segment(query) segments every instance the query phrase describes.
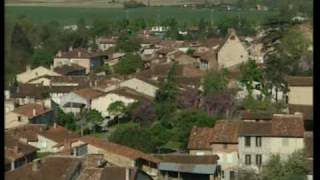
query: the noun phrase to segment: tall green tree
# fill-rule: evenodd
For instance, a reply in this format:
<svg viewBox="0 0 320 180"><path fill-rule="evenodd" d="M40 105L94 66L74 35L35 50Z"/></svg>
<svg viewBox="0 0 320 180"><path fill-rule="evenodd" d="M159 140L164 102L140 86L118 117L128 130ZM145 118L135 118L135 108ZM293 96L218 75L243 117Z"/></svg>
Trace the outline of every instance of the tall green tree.
<svg viewBox="0 0 320 180"><path fill-rule="evenodd" d="M227 83L228 83L226 76L227 75L227 71L226 70L223 70L219 71L210 71L206 74L204 78L203 85L204 94L208 94L213 93L224 91L227 87Z"/></svg>
<svg viewBox="0 0 320 180"><path fill-rule="evenodd" d="M127 54L123 57L120 60L115 66L114 64L114 69L115 73L121 74L122 75L126 75L134 73L138 70L142 70L144 66L144 64L140 56L136 54L130 53L128 54Z"/></svg>

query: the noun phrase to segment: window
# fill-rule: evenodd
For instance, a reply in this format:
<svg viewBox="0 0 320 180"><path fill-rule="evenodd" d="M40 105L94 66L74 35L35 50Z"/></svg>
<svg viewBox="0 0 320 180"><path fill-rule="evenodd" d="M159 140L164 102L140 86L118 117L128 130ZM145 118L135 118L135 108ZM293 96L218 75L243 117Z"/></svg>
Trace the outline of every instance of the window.
<svg viewBox="0 0 320 180"><path fill-rule="evenodd" d="M282 145L284 146L288 146L289 142L288 138L282 138Z"/></svg>
<svg viewBox="0 0 320 180"><path fill-rule="evenodd" d="M245 165L251 165L251 156L252 155L249 154L245 155Z"/></svg>
<svg viewBox="0 0 320 180"><path fill-rule="evenodd" d="M261 147L261 143L262 145L261 141L261 137L256 137L256 147Z"/></svg>
<svg viewBox="0 0 320 180"><path fill-rule="evenodd" d="M248 137L245 137L245 145L246 147L250 147L250 143L251 145L250 141L250 137L246 136Z"/></svg>
<svg viewBox="0 0 320 180"><path fill-rule="evenodd" d="M235 172L234 171L230 171L230 180L235 180Z"/></svg>
<svg viewBox="0 0 320 180"><path fill-rule="evenodd" d="M262 155L261 154L257 154L256 157L256 164L257 166L261 166L262 162Z"/></svg>
<svg viewBox="0 0 320 180"><path fill-rule="evenodd" d="M21 116L18 116L18 122L21 122Z"/></svg>
<svg viewBox="0 0 320 180"><path fill-rule="evenodd" d="M261 84L256 84L255 87L255 89L260 90L261 88Z"/></svg>

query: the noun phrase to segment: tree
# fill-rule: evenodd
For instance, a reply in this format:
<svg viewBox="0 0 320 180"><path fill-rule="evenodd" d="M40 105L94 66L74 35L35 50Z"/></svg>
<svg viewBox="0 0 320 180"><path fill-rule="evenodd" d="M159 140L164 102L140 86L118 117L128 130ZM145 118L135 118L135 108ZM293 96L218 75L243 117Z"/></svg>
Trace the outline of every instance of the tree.
<svg viewBox="0 0 320 180"><path fill-rule="evenodd" d="M176 66L178 66L174 63L170 69L170 70L166 78L161 84L159 89L157 90L155 98L156 106L156 111L158 119L166 119L164 118L170 115L170 113L171 113L175 111L176 107L176 96L178 92L176 85L175 79L176 73Z"/></svg>
<svg viewBox="0 0 320 180"><path fill-rule="evenodd" d="M244 86L245 86L247 91L248 91L249 96L252 96L252 91L255 89L254 82L256 82L263 86L262 88L264 88L264 82L263 71L260 69L259 69L254 60L250 59L248 61L242 64L241 63L240 70L241 73L240 78L240 83ZM266 92L264 91L263 91L261 92Z"/></svg>
<svg viewBox="0 0 320 180"><path fill-rule="evenodd" d="M151 134L147 129L141 128L138 124L134 123L128 123L126 124L118 125L115 131L114 131L110 134L109 139L112 142L123 145L143 151L147 153L150 153L155 151L155 146L153 142Z"/></svg>
<svg viewBox="0 0 320 180"><path fill-rule="evenodd" d="M195 89L188 89L179 93L177 97L177 104L178 108L184 109L188 109L197 108L199 104L200 97L198 91Z"/></svg>
<svg viewBox="0 0 320 180"><path fill-rule="evenodd" d="M119 39L117 41L115 49L119 51L127 52L128 53L132 52L136 52L140 50L141 46L141 39L138 38L132 35L130 35L126 32L125 32L121 34L120 33Z"/></svg>
<svg viewBox="0 0 320 180"><path fill-rule="evenodd" d="M48 67L52 64L52 60L54 56L54 54L45 49L35 49L35 50L32 56L32 67L44 66Z"/></svg>
<svg viewBox="0 0 320 180"><path fill-rule="evenodd" d="M62 126L70 130L76 130L76 120L73 114L71 113L66 113L68 114L64 113L59 107L57 115L57 123Z"/></svg>
<svg viewBox="0 0 320 180"><path fill-rule="evenodd" d="M135 121L141 125L142 126L149 126L153 122L156 120L156 113L154 105L151 101L145 100L138 102L131 105L129 108L130 109L128 113L130 114L131 119Z"/></svg>
<svg viewBox="0 0 320 180"><path fill-rule="evenodd" d="M143 68L144 64L140 56L136 54L129 53L122 57L118 63L114 66L114 71L119 74L123 75L127 75L133 73L134 73L138 70L144 69Z"/></svg>
<svg viewBox="0 0 320 180"><path fill-rule="evenodd" d="M205 75L203 85L204 92L205 96L207 94L219 92L223 91L227 88L227 84L228 82L226 78L227 71L223 70L221 71L210 71Z"/></svg>
<svg viewBox="0 0 320 180"><path fill-rule="evenodd" d="M111 103L107 109L111 116L116 117L114 118L119 118L119 116L123 115L125 111L126 107L124 103L121 101L116 101L112 103Z"/></svg>
<svg viewBox="0 0 320 180"><path fill-rule="evenodd" d="M300 150L291 154L288 158L288 160L284 161L281 160L279 155L273 155L268 162L264 165L263 164L262 173L262 179L265 180L287 180L291 179L300 180L304 180L306 176L308 171L306 167L307 167L304 151Z"/></svg>

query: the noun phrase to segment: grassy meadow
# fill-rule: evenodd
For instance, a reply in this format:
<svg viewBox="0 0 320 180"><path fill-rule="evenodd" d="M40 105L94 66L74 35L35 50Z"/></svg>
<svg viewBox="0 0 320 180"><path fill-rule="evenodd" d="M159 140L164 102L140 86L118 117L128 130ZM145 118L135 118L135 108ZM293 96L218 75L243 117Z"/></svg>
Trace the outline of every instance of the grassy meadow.
<svg viewBox="0 0 320 180"><path fill-rule="evenodd" d="M41 23L51 21L57 21L61 24L65 25L70 24L75 24L79 18L84 18L88 22L95 18L102 18L110 20L119 20L127 17L130 19L141 18L157 20L162 20L168 18L176 18L179 23L196 21L202 18L210 20L212 18L214 23L218 23L223 22L225 18L232 17L237 17L246 18L253 21L260 22L275 14L275 12L267 11L235 11L215 10L211 11L210 9L199 9L176 7L160 7L140 8L132 9L114 8L74 7L42 7L38 6L34 7L30 6L5 6L5 18L9 20L13 20L21 15L25 15L31 18L34 22Z"/></svg>

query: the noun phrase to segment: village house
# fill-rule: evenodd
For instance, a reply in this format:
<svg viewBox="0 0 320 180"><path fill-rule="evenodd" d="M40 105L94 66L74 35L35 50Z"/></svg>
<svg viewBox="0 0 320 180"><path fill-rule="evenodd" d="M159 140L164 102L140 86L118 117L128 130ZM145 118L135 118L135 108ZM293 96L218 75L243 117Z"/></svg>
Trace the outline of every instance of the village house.
<svg viewBox="0 0 320 180"><path fill-rule="evenodd" d="M99 37L101 38L97 38L96 41L96 45L97 45L99 50L104 51L105 51L111 48L112 46L113 48L116 44L118 37L111 37L107 38Z"/></svg>
<svg viewBox="0 0 320 180"><path fill-rule="evenodd" d="M106 161L112 165L122 167L127 167L131 168L136 167L142 170L152 177L158 176L158 171L157 169L159 161L158 159L150 155L144 153L138 150L133 149L125 146L113 143L91 136L82 136L82 137L74 139L70 141L70 147L72 148L73 154L82 154L80 155L88 154L103 154ZM59 144L55 146L63 152L64 147L63 143ZM83 152L85 153L79 153L79 151Z"/></svg>
<svg viewBox="0 0 320 180"><path fill-rule="evenodd" d="M298 114L274 114L271 121L253 122L242 122L240 126L239 133L239 167L244 168L252 169L259 173L261 170L262 165L268 161L272 154L278 154L282 160L286 160L290 154L297 150L304 148L304 122L302 114L296 113Z"/></svg>
<svg viewBox="0 0 320 180"><path fill-rule="evenodd" d="M8 129L27 124L52 124L54 119L54 115L53 111L47 108L40 104L28 104L17 107L14 111L5 114L5 129Z"/></svg>
<svg viewBox="0 0 320 180"><path fill-rule="evenodd" d="M113 54L112 52L104 62L104 64L108 64L109 66L113 66L117 64L124 55L125 57L125 53L118 52L114 52Z"/></svg>
<svg viewBox="0 0 320 180"><path fill-rule="evenodd" d="M80 137L81 136L63 127L56 124L52 125L54 126L49 127L46 129L41 129L38 135L37 136L38 141L37 146L39 148L39 152L58 152L59 149L56 148L55 145L62 143L71 139Z"/></svg>
<svg viewBox="0 0 320 180"><path fill-rule="evenodd" d="M101 113L103 117L108 119L112 119L114 118L112 114L108 111L108 107L113 103L118 101L123 102L125 106L129 106L128 105L141 100L147 99L151 99L151 97L146 96L134 90L127 88L119 88L114 90L110 91L106 94L98 97L92 100L91 105L91 109L94 109Z"/></svg>
<svg viewBox="0 0 320 180"><path fill-rule="evenodd" d="M244 46L241 42L236 34L236 31L233 29L229 29L228 32L229 33L226 39L225 40L217 50L217 61L218 63L220 68L228 68L233 66L238 65L248 60L248 52Z"/></svg>
<svg viewBox="0 0 320 180"><path fill-rule="evenodd" d="M186 155L159 155L155 157L160 159L159 167L160 175L160 179L173 179L177 180L188 179L199 179L216 180L220 179L221 175L220 165L218 163L219 157L216 155L206 155L202 156Z"/></svg>
<svg viewBox="0 0 320 180"><path fill-rule="evenodd" d="M310 77L304 76L288 76L287 79L288 85L289 85L288 102L289 105L296 105L309 106L313 106L313 77L309 76Z"/></svg>
<svg viewBox="0 0 320 180"><path fill-rule="evenodd" d="M53 63L54 68L65 65L76 64L86 69L86 75L90 72L92 72L104 63L103 60L104 57L98 53L93 51L89 49L88 50L83 48L70 48L69 51L59 51L54 58Z"/></svg>
<svg viewBox="0 0 320 180"><path fill-rule="evenodd" d="M127 88L131 89L140 93L146 96L153 97L155 97L156 93L156 92L158 89L158 84L151 80L148 80L144 78L137 77L133 77L133 78L123 81L120 83L120 87Z"/></svg>
<svg viewBox="0 0 320 180"><path fill-rule="evenodd" d="M61 76L61 74L57 73L50 69L48 69L42 66L40 66L34 69L31 69L29 65L28 65L25 72L18 74L17 75L17 81L21 83L26 83L31 80L39 77L46 76Z"/></svg>
<svg viewBox="0 0 320 180"><path fill-rule="evenodd" d="M86 69L83 67L76 64L69 64L71 65L66 64L66 65L59 66L53 69L56 72L64 76L78 76L85 75L86 73Z"/></svg>
<svg viewBox="0 0 320 180"><path fill-rule="evenodd" d="M10 171L12 171L26 164L36 158L36 156L37 148L31 146L25 143L21 142L16 138L6 133L5 136L5 145L4 149L5 153L5 172Z"/></svg>
<svg viewBox="0 0 320 180"><path fill-rule="evenodd" d="M49 126L42 124L28 124L24 125L13 128L6 130L6 134L8 134L18 139L20 140L18 141L25 143L34 147L38 148L38 134L43 131L49 128L47 127Z"/></svg>
<svg viewBox="0 0 320 180"><path fill-rule="evenodd" d="M238 134L239 128L241 121L222 120L218 120L213 128L203 128L193 127L193 128L190 134L188 145L189 155L195 155L199 156L216 154L219 158L218 163L221 167L221 178L225 180L235 180L237 175L236 176L238 165Z"/></svg>
<svg viewBox="0 0 320 180"><path fill-rule="evenodd" d="M66 113L72 112L72 113L76 114L80 113L83 109L90 109L93 99L97 98L105 94L104 92L91 88L83 88L85 89L80 89L70 92L62 97L59 105L62 110Z"/></svg>

